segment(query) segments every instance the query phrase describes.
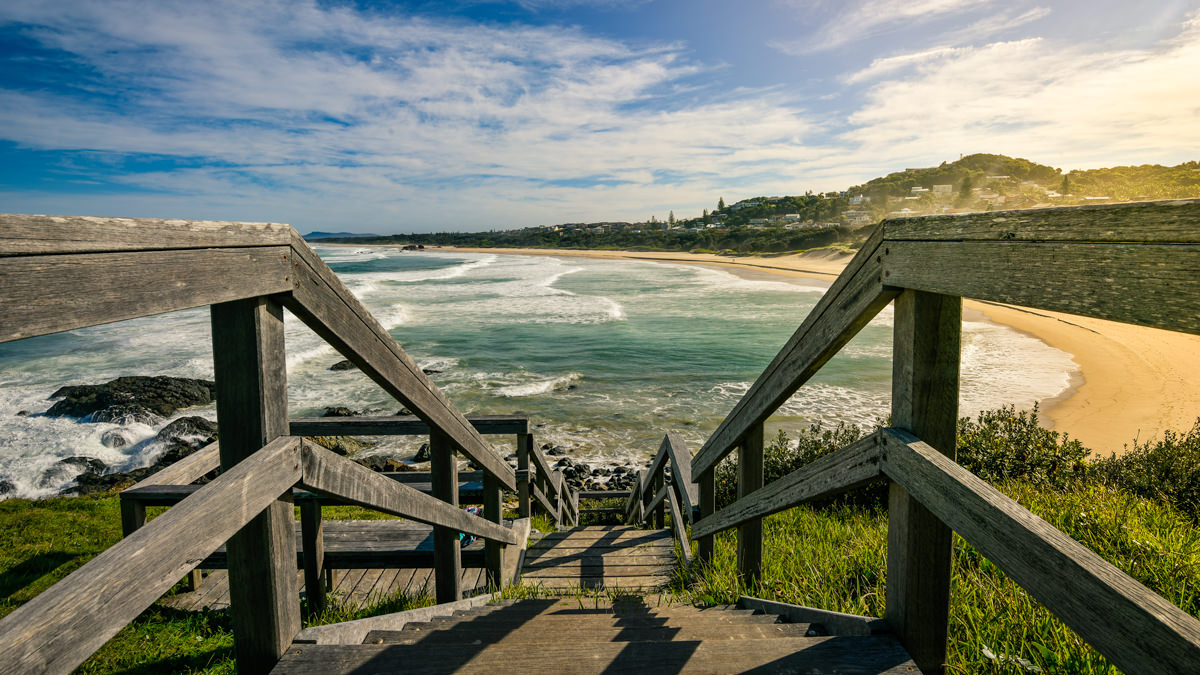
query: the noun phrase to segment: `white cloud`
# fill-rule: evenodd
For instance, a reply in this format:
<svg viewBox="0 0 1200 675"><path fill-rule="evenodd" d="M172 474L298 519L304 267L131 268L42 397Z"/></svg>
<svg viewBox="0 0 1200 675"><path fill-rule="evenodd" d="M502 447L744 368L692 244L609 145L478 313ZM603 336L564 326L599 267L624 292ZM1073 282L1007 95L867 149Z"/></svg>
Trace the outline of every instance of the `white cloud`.
<svg viewBox="0 0 1200 675"><path fill-rule="evenodd" d="M809 33L805 38L792 41L770 41L769 45L785 54L799 56L836 48L904 27L908 28L972 10L993 2L995 0L859 0L844 3L831 19ZM805 13L811 11L810 3L800 2L789 2Z"/></svg>

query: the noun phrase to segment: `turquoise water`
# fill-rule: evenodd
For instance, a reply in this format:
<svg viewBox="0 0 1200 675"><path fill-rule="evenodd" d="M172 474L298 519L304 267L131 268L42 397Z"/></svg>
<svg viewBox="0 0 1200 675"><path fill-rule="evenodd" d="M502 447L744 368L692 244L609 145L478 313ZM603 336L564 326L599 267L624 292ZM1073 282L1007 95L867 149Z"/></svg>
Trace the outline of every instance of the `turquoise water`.
<svg viewBox="0 0 1200 675"><path fill-rule="evenodd" d="M583 458L645 458L652 453L665 430L679 431L694 450L703 442L805 317L826 288L819 282L773 278L743 278L723 270L696 265L456 252L404 252L388 248L324 247L317 250L403 346L465 414L527 414L538 424L538 441L574 446ZM64 456L92 455L121 470L146 465L161 451L152 437L161 424L123 427L134 443L120 450L102 446L99 436L115 426L38 416L51 404L45 397L64 384L95 383L130 373L212 377L207 310L191 310L0 345L0 472L24 496L45 496L65 487L70 477L39 485L45 470ZM1074 368L1069 356L1022 334L981 320L964 324L963 413L1009 404L1028 405L1064 391ZM796 428L817 421L869 424L886 414L889 403L891 314L888 308L771 419L770 427ZM392 415L400 406L357 371L328 371L342 357L290 316L287 323L290 410L293 416L318 415L327 406L338 405ZM409 453L420 439L389 441L374 452ZM210 407L187 412L216 418ZM36 414L18 418L19 409Z"/></svg>

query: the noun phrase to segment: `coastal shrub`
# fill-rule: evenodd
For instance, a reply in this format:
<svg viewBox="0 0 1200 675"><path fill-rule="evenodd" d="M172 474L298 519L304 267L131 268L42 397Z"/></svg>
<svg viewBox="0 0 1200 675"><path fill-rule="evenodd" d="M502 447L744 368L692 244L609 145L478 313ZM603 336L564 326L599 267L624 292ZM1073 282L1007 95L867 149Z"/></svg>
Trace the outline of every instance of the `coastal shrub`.
<svg viewBox="0 0 1200 675"><path fill-rule="evenodd" d="M856 425L840 423L835 427L826 427L818 422L799 432L794 442L782 428L773 440L764 446L764 484L772 482L824 455L828 454L861 438L864 432ZM736 452L718 464L715 473L717 508L720 508L735 501L737 496L737 473Z"/></svg>
<svg viewBox="0 0 1200 675"><path fill-rule="evenodd" d="M966 417L959 419L957 427L957 463L989 483L1019 478L1037 486L1061 489L1087 477L1090 470L1086 459L1090 451L1076 440L1070 439L1064 434L1039 427L1038 407L1036 403L1032 411L1017 411L1011 405L979 413L975 420Z"/></svg>
<svg viewBox="0 0 1200 675"><path fill-rule="evenodd" d="M1106 483L1146 498L1160 500L1171 504L1194 521L1200 521L1200 417L1186 434L1167 430L1161 439L1140 443L1135 440L1131 447L1127 444L1125 454L1095 461L1093 465L1098 477Z"/></svg>

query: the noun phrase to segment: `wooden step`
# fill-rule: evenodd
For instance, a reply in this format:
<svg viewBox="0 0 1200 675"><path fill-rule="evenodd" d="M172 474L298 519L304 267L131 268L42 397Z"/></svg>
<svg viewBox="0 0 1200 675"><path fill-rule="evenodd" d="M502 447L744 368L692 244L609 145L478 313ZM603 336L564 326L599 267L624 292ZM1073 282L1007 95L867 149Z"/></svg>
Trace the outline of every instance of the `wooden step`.
<svg viewBox="0 0 1200 675"><path fill-rule="evenodd" d="M406 627L398 631L370 631L363 644L455 644L477 640L494 643L514 640L533 645L551 644L566 641L579 643L590 642L630 642L765 639L779 637L805 637L809 630L808 624L756 624L702 623L677 625L615 626L604 628L583 624L563 625L550 632L539 626L497 626L479 627L467 621L453 626Z"/></svg>
<svg viewBox="0 0 1200 675"><path fill-rule="evenodd" d="M515 640L446 645L293 645L271 672L281 675L324 675L349 672L472 673L520 672L525 673L729 673L737 672L866 675L907 674L918 672L910 658L894 640L881 637L777 637L760 639L705 641L590 642L581 644L568 641L533 645Z"/></svg>

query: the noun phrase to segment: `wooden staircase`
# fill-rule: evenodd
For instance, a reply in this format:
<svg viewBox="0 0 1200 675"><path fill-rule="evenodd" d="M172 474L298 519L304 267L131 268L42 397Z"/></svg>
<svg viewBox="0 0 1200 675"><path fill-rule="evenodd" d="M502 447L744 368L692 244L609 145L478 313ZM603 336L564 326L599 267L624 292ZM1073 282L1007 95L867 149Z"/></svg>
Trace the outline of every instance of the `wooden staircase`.
<svg viewBox="0 0 1200 675"><path fill-rule="evenodd" d="M676 559L671 531L664 529L642 529L626 526L586 526L550 533L530 545L526 554L521 576L521 585L552 589L656 590L662 587L675 567Z"/></svg>
<svg viewBox="0 0 1200 675"><path fill-rule="evenodd" d="M641 673L646 672L729 673L918 673L906 651L887 635L830 636L819 624L788 623L779 616L727 606L703 608L671 603L659 596L624 596L613 599L590 597L503 600L423 621L409 622L397 630L371 630L361 644L294 644L272 672L276 674L510 672L537 673Z"/></svg>

